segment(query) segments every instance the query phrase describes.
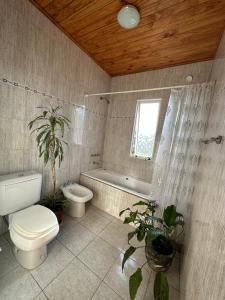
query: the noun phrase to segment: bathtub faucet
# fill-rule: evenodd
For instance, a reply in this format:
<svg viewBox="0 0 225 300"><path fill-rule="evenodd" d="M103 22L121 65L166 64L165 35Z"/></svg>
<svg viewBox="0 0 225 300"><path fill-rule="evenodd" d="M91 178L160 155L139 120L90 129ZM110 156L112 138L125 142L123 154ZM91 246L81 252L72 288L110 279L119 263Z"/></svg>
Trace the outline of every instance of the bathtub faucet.
<svg viewBox="0 0 225 300"><path fill-rule="evenodd" d="M100 162L95 161L91 162L94 164L92 165L100 165Z"/></svg>

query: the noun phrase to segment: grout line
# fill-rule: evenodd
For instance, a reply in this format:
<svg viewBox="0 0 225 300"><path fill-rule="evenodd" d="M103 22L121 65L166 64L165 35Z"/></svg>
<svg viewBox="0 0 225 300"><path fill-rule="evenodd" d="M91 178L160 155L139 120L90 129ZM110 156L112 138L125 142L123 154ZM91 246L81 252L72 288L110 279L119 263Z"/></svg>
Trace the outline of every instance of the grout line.
<svg viewBox="0 0 225 300"><path fill-rule="evenodd" d="M31 272L33 270L28 270L29 273L33 279L37 284L41 290L42 291L43 291L42 287L40 285Z"/></svg>
<svg viewBox="0 0 225 300"><path fill-rule="evenodd" d="M51 284L53 283L53 280L54 282L56 278L57 279L68 267L73 261L75 258L74 256L71 261L61 270L59 274L48 283L42 290L44 292L47 287Z"/></svg>
<svg viewBox="0 0 225 300"><path fill-rule="evenodd" d="M56 237L57 241L67 250L74 256L75 259L76 255L65 245ZM73 260L72 258L71 262Z"/></svg>
<svg viewBox="0 0 225 300"><path fill-rule="evenodd" d="M103 282L104 284L114 292L118 295L119 298L121 298L121 300L124 299L120 294L119 295L117 291L116 291L111 287L104 281Z"/></svg>

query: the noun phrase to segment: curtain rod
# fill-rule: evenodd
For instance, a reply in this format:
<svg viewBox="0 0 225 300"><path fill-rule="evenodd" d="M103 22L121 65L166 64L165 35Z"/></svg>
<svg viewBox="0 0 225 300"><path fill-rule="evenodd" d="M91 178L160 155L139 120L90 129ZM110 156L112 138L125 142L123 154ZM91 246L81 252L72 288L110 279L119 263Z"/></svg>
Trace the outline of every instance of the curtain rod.
<svg viewBox="0 0 225 300"><path fill-rule="evenodd" d="M194 84L188 84L186 85L168 86L164 87L154 88L145 89L131 90L121 91L111 92L107 92L91 94L86 94L83 96L88 97L96 96L111 95L119 94L134 93L144 92L153 91L164 90L177 89L192 85Z"/></svg>

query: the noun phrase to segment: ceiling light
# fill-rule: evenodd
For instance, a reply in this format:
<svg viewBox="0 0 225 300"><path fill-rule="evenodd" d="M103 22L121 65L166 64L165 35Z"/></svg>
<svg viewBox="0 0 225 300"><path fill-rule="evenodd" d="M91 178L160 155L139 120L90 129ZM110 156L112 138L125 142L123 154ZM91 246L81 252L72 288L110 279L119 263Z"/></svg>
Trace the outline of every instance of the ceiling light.
<svg viewBox="0 0 225 300"><path fill-rule="evenodd" d="M128 4L121 8L117 15L117 19L120 26L126 29L128 29L135 28L139 23L140 19L140 15L138 10L135 6L131 5Z"/></svg>

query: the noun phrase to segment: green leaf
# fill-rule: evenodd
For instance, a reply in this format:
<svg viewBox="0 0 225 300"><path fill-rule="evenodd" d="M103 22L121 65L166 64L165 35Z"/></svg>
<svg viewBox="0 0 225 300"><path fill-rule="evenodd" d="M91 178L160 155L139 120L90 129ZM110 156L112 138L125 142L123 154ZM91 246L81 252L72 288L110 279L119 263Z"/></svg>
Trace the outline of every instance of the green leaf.
<svg viewBox="0 0 225 300"><path fill-rule="evenodd" d="M166 273L162 272L157 272L159 273L156 273L154 284L154 300L169 300L169 287L167 278Z"/></svg>
<svg viewBox="0 0 225 300"><path fill-rule="evenodd" d="M168 206L165 210L164 208L163 218L165 222L168 227L175 226L176 224L176 219L177 215L176 208L174 205L172 205Z"/></svg>
<svg viewBox="0 0 225 300"><path fill-rule="evenodd" d="M145 224L141 223L137 230L137 237L138 241L142 241L144 239L145 235Z"/></svg>
<svg viewBox="0 0 225 300"><path fill-rule="evenodd" d="M119 216L120 216L126 211L130 210L130 208L127 208L125 209L121 211L120 210Z"/></svg>
<svg viewBox="0 0 225 300"><path fill-rule="evenodd" d="M137 211L133 212L131 210L129 217L127 217L125 218L123 223L126 224L128 224L134 222L137 216L138 211L137 213Z"/></svg>
<svg viewBox="0 0 225 300"><path fill-rule="evenodd" d="M46 116L48 112L49 111L43 111L43 116L46 117Z"/></svg>
<svg viewBox="0 0 225 300"><path fill-rule="evenodd" d="M137 206L142 205L148 206L148 203L144 201L140 201L134 204L133 205L133 206Z"/></svg>
<svg viewBox="0 0 225 300"><path fill-rule="evenodd" d="M137 292L138 289L142 281L142 272L141 268L138 268L135 273L132 274L129 280L129 288L130 296L131 300L134 300L136 296Z"/></svg>
<svg viewBox="0 0 225 300"><path fill-rule="evenodd" d="M128 244L129 242L135 235L136 233L137 235L137 230L136 230L132 232L129 232L128 235Z"/></svg>
<svg viewBox="0 0 225 300"><path fill-rule="evenodd" d="M44 130L42 131L38 134L36 138L37 144L39 144L41 139L46 132L46 130ZM48 132L47 133L48 135Z"/></svg>
<svg viewBox="0 0 225 300"><path fill-rule="evenodd" d="M124 254L123 260L122 263L122 271L124 268L125 263L129 257L135 252L136 248L132 246L130 246L126 251Z"/></svg>
<svg viewBox="0 0 225 300"><path fill-rule="evenodd" d="M47 148L44 153L44 160L45 166L48 162L49 158L49 151Z"/></svg>

